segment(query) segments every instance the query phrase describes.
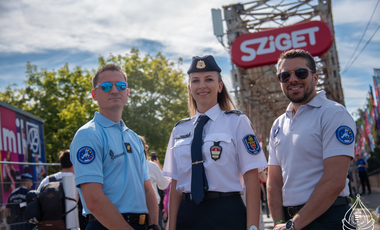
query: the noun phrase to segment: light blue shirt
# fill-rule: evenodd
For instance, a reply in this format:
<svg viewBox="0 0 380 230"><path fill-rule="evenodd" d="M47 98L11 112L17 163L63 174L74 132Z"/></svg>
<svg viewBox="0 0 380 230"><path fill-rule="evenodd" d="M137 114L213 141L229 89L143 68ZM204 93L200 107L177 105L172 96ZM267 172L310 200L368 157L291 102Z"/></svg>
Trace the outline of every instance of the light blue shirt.
<svg viewBox="0 0 380 230"><path fill-rule="evenodd" d="M149 180L150 178L143 147L140 139L133 131L126 127L123 121L117 122L113 122L96 111L94 118L79 129L76 133L70 147L70 158L74 168L75 174L75 182L78 187L83 183L98 183L102 184L104 193L121 213L148 213L145 196L144 181ZM78 189L84 206L83 215L86 215L90 213L84 201L81 190L82 189Z"/></svg>

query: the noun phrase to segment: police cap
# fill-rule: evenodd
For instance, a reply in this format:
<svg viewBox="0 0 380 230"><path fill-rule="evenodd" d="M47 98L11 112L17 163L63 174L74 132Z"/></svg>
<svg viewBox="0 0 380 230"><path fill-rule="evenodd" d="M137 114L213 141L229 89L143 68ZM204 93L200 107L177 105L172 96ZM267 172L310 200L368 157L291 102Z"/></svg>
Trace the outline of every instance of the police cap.
<svg viewBox="0 0 380 230"><path fill-rule="evenodd" d="M212 55L208 55L203 57L195 56L192 58L192 62L189 69L187 73L189 74L195 72L196 72L216 71L220 73L221 71L220 67L217 64L213 56Z"/></svg>
<svg viewBox="0 0 380 230"><path fill-rule="evenodd" d="M21 179L31 179L32 180L33 179L32 175L28 173L25 173L21 175Z"/></svg>

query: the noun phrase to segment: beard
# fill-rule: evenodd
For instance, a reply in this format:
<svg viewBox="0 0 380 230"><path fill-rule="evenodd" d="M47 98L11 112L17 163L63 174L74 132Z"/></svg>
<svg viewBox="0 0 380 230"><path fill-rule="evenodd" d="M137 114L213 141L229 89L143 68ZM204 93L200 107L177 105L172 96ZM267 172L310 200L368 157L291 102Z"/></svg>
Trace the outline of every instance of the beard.
<svg viewBox="0 0 380 230"><path fill-rule="evenodd" d="M310 84L305 83L294 85L290 85L287 87L292 86L303 85L304 91L302 95L300 95L300 93L295 94L291 94L287 91L289 90L283 90L284 94L291 102L300 104L306 101L308 102L310 96L314 91L315 90L314 85L314 79L312 78Z"/></svg>

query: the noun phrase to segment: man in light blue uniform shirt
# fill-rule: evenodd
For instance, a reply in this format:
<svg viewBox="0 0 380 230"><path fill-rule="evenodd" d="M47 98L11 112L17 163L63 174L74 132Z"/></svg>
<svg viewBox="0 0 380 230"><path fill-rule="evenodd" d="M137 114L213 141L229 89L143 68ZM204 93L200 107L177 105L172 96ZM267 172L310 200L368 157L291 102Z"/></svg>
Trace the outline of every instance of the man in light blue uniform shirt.
<svg viewBox="0 0 380 230"><path fill-rule="evenodd" d="M127 127L121 119L123 106L127 103L129 91L126 80L126 75L120 67L113 64L109 64L99 69L92 79L94 89L91 91L93 99L98 102L100 112L96 112L94 118L79 129L76 133L70 147L71 161L74 167L76 184L79 189L84 208L83 213L88 223L86 229L159 229L157 217L157 200L151 183L143 148L140 138L131 130Z"/></svg>

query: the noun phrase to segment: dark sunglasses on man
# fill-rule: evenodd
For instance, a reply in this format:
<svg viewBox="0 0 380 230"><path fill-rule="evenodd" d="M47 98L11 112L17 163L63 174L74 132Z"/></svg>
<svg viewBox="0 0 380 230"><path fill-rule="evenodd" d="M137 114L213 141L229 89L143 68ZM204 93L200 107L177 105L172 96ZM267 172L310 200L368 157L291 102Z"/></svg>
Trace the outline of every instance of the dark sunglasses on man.
<svg viewBox="0 0 380 230"><path fill-rule="evenodd" d="M306 79L308 77L309 73L309 71L313 74L313 71L307 69L305 68L299 68L293 71L288 71L282 72L278 74L278 78L281 83L286 83L289 79L292 73L294 73L295 74L297 78L302 79Z"/></svg>
<svg viewBox="0 0 380 230"><path fill-rule="evenodd" d="M112 88L113 84L110 82L104 82L102 83L98 83L94 89L95 90L100 86L103 91L106 92L110 91ZM119 91L123 91L128 88L126 87L128 86L127 82L119 82L115 83L116 87L118 90Z"/></svg>

